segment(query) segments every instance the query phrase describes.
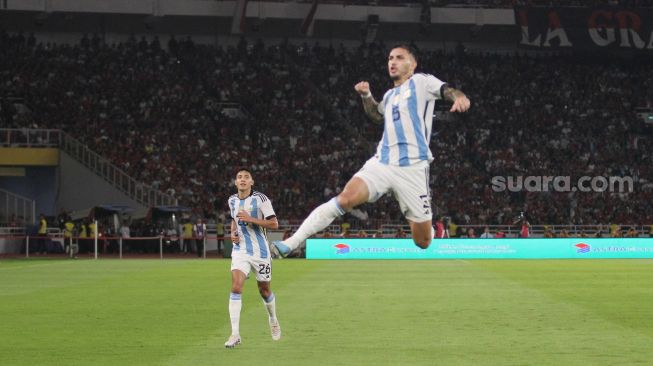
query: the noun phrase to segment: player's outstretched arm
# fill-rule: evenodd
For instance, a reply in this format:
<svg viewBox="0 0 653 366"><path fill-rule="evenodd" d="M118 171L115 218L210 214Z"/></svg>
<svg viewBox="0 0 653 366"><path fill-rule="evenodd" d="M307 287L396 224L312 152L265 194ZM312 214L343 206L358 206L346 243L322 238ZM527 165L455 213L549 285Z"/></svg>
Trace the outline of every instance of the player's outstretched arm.
<svg viewBox="0 0 653 366"><path fill-rule="evenodd" d="M365 81L362 81L355 85L355 89L357 93L361 96L365 113L373 121L378 123L382 123L384 118L382 114L378 112L378 105L379 103L375 101L372 95L370 90L369 83Z"/></svg>
<svg viewBox="0 0 653 366"><path fill-rule="evenodd" d="M463 92L457 89L449 87L445 87L443 94L444 99L454 102L449 112L466 112L470 108L471 102Z"/></svg>

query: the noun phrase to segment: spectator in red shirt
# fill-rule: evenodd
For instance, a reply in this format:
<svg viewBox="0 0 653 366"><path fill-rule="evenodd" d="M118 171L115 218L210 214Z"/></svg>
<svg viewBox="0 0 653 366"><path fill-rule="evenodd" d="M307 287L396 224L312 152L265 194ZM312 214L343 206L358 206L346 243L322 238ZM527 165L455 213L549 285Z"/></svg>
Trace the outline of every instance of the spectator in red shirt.
<svg viewBox="0 0 653 366"><path fill-rule="evenodd" d="M520 237L523 238L529 238L530 236L530 223L525 219L523 219L521 224Z"/></svg>
<svg viewBox="0 0 653 366"><path fill-rule="evenodd" d="M445 238L445 232L446 234L444 222L442 216L438 215L436 219L435 228L435 238Z"/></svg>

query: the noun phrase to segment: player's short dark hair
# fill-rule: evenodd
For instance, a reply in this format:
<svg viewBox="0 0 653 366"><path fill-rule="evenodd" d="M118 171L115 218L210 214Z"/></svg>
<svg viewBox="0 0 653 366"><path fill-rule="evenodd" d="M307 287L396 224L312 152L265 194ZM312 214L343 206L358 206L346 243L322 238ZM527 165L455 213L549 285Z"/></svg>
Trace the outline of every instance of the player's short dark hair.
<svg viewBox="0 0 653 366"><path fill-rule="evenodd" d="M253 175L251 171L248 167L238 167L235 172L235 176L239 175L237 174L243 171L249 173L253 178Z"/></svg>
<svg viewBox="0 0 653 366"><path fill-rule="evenodd" d="M404 44L402 43L400 44L396 44L391 47L391 51L393 49L400 48L405 50L412 55L416 62L418 61L418 54L416 48L408 44Z"/></svg>

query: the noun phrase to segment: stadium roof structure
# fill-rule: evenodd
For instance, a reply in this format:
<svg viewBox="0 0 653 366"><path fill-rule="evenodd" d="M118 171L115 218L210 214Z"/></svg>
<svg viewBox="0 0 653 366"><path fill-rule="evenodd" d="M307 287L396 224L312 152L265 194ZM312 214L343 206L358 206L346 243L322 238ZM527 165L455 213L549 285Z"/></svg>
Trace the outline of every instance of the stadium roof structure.
<svg viewBox="0 0 653 366"><path fill-rule="evenodd" d="M121 214L134 212L136 210L132 207L127 205L121 204L104 204L102 205L98 205L90 208L79 210L73 211L70 215L73 220L77 220L85 218L93 219L99 217L103 217L115 214Z"/></svg>
<svg viewBox="0 0 653 366"><path fill-rule="evenodd" d="M181 216L185 216L189 214L192 210L186 206L164 205L160 206L156 206L138 209L133 212L131 216L133 220L143 220L141 219L150 220L155 219L162 217L169 217L174 214Z"/></svg>
<svg viewBox="0 0 653 366"><path fill-rule="evenodd" d="M204 36L216 43L216 36L244 36L252 38L291 38L350 40L367 39L369 27L374 27L373 38L387 40L409 40L435 42L480 41L486 42L499 41L517 43L518 35L514 28L515 24L514 10L510 8L454 7L448 2L372 1L246 1L237 17L238 1L178 0L137 0L116 2L61 0L56 2L45 1L9 2L7 7L0 9L0 22L5 30L55 34L83 33L104 35L111 34L158 35L191 35L195 39Z"/></svg>

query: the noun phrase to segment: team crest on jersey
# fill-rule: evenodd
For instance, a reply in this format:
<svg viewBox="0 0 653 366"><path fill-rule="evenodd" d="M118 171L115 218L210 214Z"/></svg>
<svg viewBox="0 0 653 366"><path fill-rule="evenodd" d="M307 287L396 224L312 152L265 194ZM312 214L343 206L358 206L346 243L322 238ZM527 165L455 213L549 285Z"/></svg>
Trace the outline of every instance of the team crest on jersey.
<svg viewBox="0 0 653 366"><path fill-rule="evenodd" d="M408 88L401 93L403 99L407 99L410 98L411 94L411 89Z"/></svg>

